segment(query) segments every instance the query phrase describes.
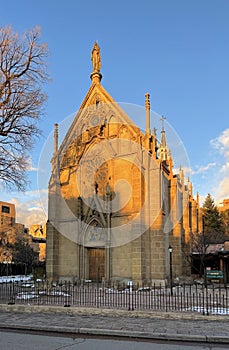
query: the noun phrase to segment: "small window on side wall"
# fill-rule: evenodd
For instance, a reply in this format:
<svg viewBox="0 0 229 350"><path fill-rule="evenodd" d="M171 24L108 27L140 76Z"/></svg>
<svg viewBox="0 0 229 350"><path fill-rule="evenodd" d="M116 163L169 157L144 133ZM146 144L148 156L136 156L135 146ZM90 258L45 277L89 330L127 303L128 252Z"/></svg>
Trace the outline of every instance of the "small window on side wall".
<svg viewBox="0 0 229 350"><path fill-rule="evenodd" d="M2 213L10 213L10 207L6 206L2 206Z"/></svg>

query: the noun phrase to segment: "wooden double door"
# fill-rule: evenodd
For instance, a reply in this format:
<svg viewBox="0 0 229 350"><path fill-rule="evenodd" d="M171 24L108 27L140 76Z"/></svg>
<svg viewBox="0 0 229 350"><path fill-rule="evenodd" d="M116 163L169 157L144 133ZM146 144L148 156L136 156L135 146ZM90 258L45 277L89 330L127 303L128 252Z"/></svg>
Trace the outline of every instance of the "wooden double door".
<svg viewBox="0 0 229 350"><path fill-rule="evenodd" d="M89 279L93 281L94 282L101 282L103 277L105 277L105 249L103 248L89 248Z"/></svg>

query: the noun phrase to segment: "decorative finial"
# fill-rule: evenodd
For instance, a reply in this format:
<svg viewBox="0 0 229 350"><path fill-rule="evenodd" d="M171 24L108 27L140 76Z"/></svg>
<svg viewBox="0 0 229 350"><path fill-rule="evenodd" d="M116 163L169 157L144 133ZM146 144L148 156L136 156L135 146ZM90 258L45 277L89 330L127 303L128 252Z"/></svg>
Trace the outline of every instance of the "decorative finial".
<svg viewBox="0 0 229 350"><path fill-rule="evenodd" d="M151 94L147 93L145 95L145 108L146 110L150 110L150 95Z"/></svg>
<svg viewBox="0 0 229 350"><path fill-rule="evenodd" d="M150 132L150 95L151 94L147 93L145 95L145 102L146 118L146 132L149 136Z"/></svg>
<svg viewBox="0 0 229 350"><path fill-rule="evenodd" d="M102 73L101 75L100 70L102 65L101 63L100 48L97 42L95 42L91 53L91 58L93 70L90 76L92 81L96 83L96 82L100 82L102 78Z"/></svg>

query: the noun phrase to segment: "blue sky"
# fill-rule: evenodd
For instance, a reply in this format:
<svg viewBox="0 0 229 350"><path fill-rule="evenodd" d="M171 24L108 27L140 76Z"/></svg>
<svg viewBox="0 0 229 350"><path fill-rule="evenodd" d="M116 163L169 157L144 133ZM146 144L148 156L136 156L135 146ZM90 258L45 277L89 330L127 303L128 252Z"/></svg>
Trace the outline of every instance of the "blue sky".
<svg viewBox="0 0 229 350"><path fill-rule="evenodd" d="M31 184L25 193L1 193L1 200L16 202L18 221L28 225L44 219L39 202L36 170L43 145L48 136L52 132L54 123L59 123L78 109L90 86L91 61L90 56L94 41L98 40L101 49L103 78L102 83L105 88L117 102L124 102L144 106L144 93L149 92L151 96L151 109L160 115L165 115L168 122L180 137L188 154L191 167L190 177L193 183L194 193L198 192L203 199L209 191L217 202L229 197L229 127L228 123L229 109L229 0L170 0L114 1L96 0L80 1L74 0L56 1L48 0L32 1L24 0L18 1L1 2L0 22L3 26L11 24L13 28L21 33L37 25L41 26L43 41L48 43L50 52L49 67L52 80L45 88L48 94L48 99L45 109L45 115L40 125L44 135L37 144L31 156L34 170L29 173ZM45 197L47 188L42 188L41 192ZM137 123L142 127L142 119Z"/></svg>

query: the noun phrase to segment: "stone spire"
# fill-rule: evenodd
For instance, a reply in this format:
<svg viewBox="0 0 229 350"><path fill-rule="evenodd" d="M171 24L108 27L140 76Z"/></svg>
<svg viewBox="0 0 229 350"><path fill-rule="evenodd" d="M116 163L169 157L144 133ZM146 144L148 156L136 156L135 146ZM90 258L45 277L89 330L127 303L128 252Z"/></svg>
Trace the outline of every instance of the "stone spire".
<svg viewBox="0 0 229 350"><path fill-rule="evenodd" d="M58 123L54 124L54 154L56 154L58 150L58 124L56 124Z"/></svg>
<svg viewBox="0 0 229 350"><path fill-rule="evenodd" d="M51 160L52 166L52 173L54 177L57 177L58 175L59 160L58 157L58 125L56 122L54 125L54 133L53 137L54 145L54 149L53 156Z"/></svg>
<svg viewBox="0 0 229 350"><path fill-rule="evenodd" d="M180 164L179 172L179 176L181 183L182 187L184 187L184 171L181 166Z"/></svg>
<svg viewBox="0 0 229 350"><path fill-rule="evenodd" d="M161 137L161 141L160 145L163 147L167 147L165 132L164 126L164 122L166 118L165 118L163 115L161 119L162 121L162 126Z"/></svg>
<svg viewBox="0 0 229 350"><path fill-rule="evenodd" d="M164 126L164 122L166 118L163 115L161 119L162 120L162 124L161 139L160 144L158 149L158 153L159 157L162 161L166 161L168 158L169 151L168 146L166 140L166 138Z"/></svg>
<svg viewBox="0 0 229 350"><path fill-rule="evenodd" d="M192 184L189 177L188 178L188 183L187 184L189 192L189 194L192 198L193 192Z"/></svg>
<svg viewBox="0 0 229 350"><path fill-rule="evenodd" d="M92 83L100 83L100 82L102 78L102 73L101 75L100 70L102 65L101 63L100 48L97 42L95 42L92 50L91 57L92 64L93 70L90 76Z"/></svg>

